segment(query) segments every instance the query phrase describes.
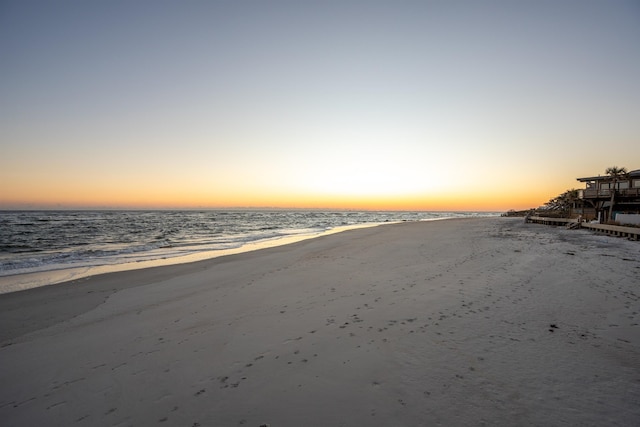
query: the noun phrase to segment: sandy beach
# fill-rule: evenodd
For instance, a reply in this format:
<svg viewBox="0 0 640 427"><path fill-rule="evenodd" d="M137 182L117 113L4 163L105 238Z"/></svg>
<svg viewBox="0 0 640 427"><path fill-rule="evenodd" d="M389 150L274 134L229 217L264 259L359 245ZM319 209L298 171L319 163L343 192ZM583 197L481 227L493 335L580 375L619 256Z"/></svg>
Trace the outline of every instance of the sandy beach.
<svg viewBox="0 0 640 427"><path fill-rule="evenodd" d="M4 426L426 426L640 426L640 243L585 232L525 223L520 218L482 218L396 224L349 231L287 245L194 263L109 274L0 296L0 423Z"/></svg>

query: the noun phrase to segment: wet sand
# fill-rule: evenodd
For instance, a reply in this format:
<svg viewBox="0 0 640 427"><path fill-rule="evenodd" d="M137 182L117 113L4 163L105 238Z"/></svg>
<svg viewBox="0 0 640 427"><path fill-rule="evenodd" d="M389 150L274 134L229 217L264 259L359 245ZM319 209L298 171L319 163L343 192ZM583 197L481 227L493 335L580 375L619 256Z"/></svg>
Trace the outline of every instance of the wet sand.
<svg viewBox="0 0 640 427"><path fill-rule="evenodd" d="M397 224L350 231L288 245L194 263L109 274L0 296L0 417L3 425L122 426L172 425L179 426L269 426L570 425L639 425L640 416L640 243L585 232L527 224L516 218L485 218Z"/></svg>

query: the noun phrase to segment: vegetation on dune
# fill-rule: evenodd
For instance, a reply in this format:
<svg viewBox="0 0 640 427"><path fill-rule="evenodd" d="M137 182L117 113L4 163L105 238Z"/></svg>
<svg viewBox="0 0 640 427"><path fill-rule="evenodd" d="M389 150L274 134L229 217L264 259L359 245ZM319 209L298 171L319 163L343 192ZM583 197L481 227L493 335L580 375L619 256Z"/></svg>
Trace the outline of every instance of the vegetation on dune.
<svg viewBox="0 0 640 427"><path fill-rule="evenodd" d="M563 217L570 217L580 200L579 194L579 190L575 189L570 189L551 199L542 206L537 209L537 212L544 216Z"/></svg>

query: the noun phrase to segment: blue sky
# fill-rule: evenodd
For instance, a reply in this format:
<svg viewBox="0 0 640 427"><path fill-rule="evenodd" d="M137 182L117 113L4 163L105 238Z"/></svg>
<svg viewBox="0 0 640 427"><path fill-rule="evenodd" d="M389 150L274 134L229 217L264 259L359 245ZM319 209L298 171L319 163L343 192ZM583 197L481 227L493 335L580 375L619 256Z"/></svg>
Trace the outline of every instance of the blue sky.
<svg viewBox="0 0 640 427"><path fill-rule="evenodd" d="M0 8L0 148L1 208L32 205L99 206L290 206L436 208L482 207L499 209L540 204L577 183L575 177L602 173L610 165L640 168L640 3L636 1L330 1L326 2L240 1L102 1L3 1ZM521 191L533 182L535 187L526 198Z"/></svg>

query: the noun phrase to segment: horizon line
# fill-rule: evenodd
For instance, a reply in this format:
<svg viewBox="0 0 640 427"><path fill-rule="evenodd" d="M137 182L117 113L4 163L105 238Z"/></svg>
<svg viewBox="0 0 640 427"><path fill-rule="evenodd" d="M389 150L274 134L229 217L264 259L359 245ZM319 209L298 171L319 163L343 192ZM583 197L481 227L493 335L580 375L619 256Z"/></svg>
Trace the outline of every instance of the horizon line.
<svg viewBox="0 0 640 427"><path fill-rule="evenodd" d="M63 206L61 207L12 207L6 208L0 207L0 212L17 211L232 211L236 210L241 211L326 211L376 212L450 212L454 213L459 212L477 212L492 213L503 212L503 210L479 209L481 210L467 209L387 209L357 208L306 207L271 207L267 206L257 207L248 206L244 207L237 206L233 207L68 207Z"/></svg>

